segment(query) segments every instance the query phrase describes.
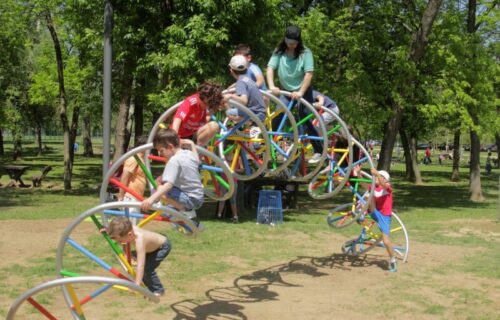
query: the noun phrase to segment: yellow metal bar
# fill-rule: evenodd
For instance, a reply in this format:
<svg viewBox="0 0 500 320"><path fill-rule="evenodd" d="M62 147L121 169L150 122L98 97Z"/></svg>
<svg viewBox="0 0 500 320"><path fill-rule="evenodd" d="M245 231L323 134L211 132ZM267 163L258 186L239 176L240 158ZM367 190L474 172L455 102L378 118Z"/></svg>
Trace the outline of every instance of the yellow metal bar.
<svg viewBox="0 0 500 320"><path fill-rule="evenodd" d="M161 214L163 212L160 210L158 210L137 224L138 227L142 227L143 226L149 222L153 220Z"/></svg>
<svg viewBox="0 0 500 320"><path fill-rule="evenodd" d="M85 320L85 316L84 315L83 310L77 297L73 287L71 284L67 284L66 287L70 296L70 297L73 302L73 304L74 308L80 319Z"/></svg>
<svg viewBox="0 0 500 320"><path fill-rule="evenodd" d="M234 172L237 164L239 155L241 150L241 146L238 144L235 151L231 165L231 170Z"/></svg>

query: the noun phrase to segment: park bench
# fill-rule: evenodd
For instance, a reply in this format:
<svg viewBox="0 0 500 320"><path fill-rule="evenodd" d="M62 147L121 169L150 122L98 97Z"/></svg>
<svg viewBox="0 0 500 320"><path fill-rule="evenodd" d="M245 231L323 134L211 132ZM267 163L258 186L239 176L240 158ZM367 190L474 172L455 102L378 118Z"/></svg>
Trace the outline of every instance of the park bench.
<svg viewBox="0 0 500 320"><path fill-rule="evenodd" d="M40 187L43 180L52 169L52 167L50 166L46 166L39 175L33 176L32 181L33 183L33 187Z"/></svg>

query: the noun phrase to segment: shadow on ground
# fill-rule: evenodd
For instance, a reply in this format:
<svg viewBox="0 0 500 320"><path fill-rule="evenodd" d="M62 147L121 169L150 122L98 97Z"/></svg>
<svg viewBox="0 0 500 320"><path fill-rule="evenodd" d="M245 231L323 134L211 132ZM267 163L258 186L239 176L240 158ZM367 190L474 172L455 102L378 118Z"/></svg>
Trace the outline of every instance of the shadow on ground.
<svg viewBox="0 0 500 320"><path fill-rule="evenodd" d="M279 294L275 290L279 287L301 287L301 285L293 283L287 280L287 276L300 274L315 278L330 275L320 269L332 269L349 270L355 268L375 266L385 270L388 268L387 262L369 255L356 257L336 253L325 257L316 257L302 256L287 263L273 266L236 278L231 286L211 289L206 292L207 301L203 302L197 302L193 300L185 300L174 303L170 306L176 315L173 319L178 320L185 319L189 320L218 318L223 319L239 319L243 320L248 318L243 312L245 304L280 300Z"/></svg>

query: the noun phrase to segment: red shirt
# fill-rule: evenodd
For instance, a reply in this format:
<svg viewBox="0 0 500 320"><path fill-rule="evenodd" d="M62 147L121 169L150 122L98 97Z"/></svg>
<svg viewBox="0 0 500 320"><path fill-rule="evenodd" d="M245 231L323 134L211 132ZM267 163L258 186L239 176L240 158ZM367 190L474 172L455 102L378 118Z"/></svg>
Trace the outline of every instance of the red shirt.
<svg viewBox="0 0 500 320"><path fill-rule="evenodd" d="M385 189L378 185L375 186L374 193L374 198L376 209L380 211L383 215L387 216L391 216L392 214L392 207L393 203L392 192L392 187L389 183L388 185L389 186Z"/></svg>
<svg viewBox="0 0 500 320"><path fill-rule="evenodd" d="M429 148L428 147L425 151L425 155L428 157L432 156L431 155L431 152Z"/></svg>
<svg viewBox="0 0 500 320"><path fill-rule="evenodd" d="M181 120L181 124L178 133L180 138L186 138L191 136L201 127L207 123L206 117L207 115L207 109L201 106L201 101L198 92L186 98L183 102L178 108L174 116L174 119L177 118Z"/></svg>

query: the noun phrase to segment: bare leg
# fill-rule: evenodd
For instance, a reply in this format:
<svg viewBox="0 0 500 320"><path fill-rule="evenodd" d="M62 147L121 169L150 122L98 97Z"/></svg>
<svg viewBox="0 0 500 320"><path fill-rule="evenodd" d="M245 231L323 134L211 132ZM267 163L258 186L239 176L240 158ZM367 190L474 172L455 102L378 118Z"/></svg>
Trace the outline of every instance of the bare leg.
<svg viewBox="0 0 500 320"><path fill-rule="evenodd" d="M390 258L391 258L395 256L392 243L390 240L389 235L387 235L384 233L382 233L382 239L385 247L388 253Z"/></svg>
<svg viewBox="0 0 500 320"><path fill-rule="evenodd" d="M211 121L200 128L198 129L197 134L197 145L202 146L203 146L207 145L211 138L219 131L219 127L217 123L213 121Z"/></svg>

